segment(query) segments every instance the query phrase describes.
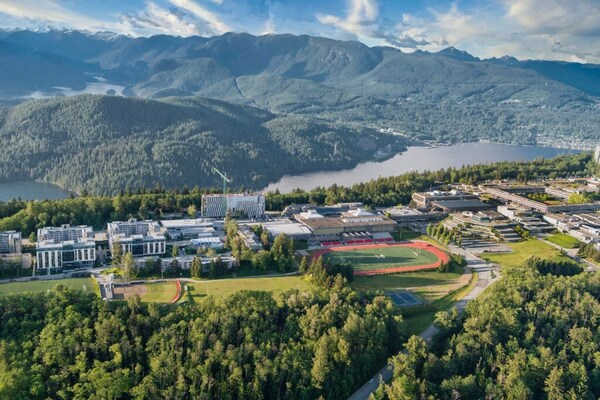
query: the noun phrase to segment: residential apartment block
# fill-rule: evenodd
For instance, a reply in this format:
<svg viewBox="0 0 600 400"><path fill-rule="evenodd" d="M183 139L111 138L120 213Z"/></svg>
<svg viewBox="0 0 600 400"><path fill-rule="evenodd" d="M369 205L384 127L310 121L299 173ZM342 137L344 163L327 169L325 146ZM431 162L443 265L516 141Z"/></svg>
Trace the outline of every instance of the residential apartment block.
<svg viewBox="0 0 600 400"><path fill-rule="evenodd" d="M96 259L96 253L94 237L92 228L88 226L80 226L72 227L69 225L64 225L60 227L47 227L38 229L36 247L36 270L45 270L47 273L89 268L93 267Z"/></svg>
<svg viewBox="0 0 600 400"><path fill-rule="evenodd" d="M166 250L166 240L165 235L161 232L161 228L158 222L149 220L143 221L139 221L132 219L126 222L116 221L108 224L107 232L111 252L113 252L114 246L119 244L123 253L132 253L134 257L138 257L155 256L164 254Z"/></svg>
<svg viewBox="0 0 600 400"><path fill-rule="evenodd" d="M0 254L20 254L22 247L22 241L21 232L11 231L0 231Z"/></svg>

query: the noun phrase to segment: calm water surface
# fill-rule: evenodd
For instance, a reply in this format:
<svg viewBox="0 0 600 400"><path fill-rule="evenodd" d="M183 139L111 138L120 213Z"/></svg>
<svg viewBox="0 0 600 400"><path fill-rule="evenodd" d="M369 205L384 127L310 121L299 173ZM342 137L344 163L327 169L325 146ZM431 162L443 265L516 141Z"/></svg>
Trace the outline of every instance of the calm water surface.
<svg viewBox="0 0 600 400"><path fill-rule="evenodd" d="M278 189L283 193L289 192L295 188L309 190L319 186L328 186L335 184L348 186L355 183L367 181L375 178L398 175L413 170L421 171L426 170L437 170L443 168L502 161L530 160L541 157L549 158L560 154L575 153L579 151L537 146L520 146L486 143L468 143L449 146L432 148L420 147L411 147L405 152L383 162L368 162L357 165L354 169L338 171L327 171L291 176L285 176L280 180L267 186L264 190L271 191ZM71 193L55 185L37 182L15 182L13 183L0 183L0 201L7 201L13 198L19 198L33 200L67 198Z"/></svg>
<svg viewBox="0 0 600 400"><path fill-rule="evenodd" d="M9 183L0 183L0 201L7 201L14 198L19 198L26 200L60 199L67 198L70 194L69 192L57 186L48 183L34 182L13 182Z"/></svg>
<svg viewBox="0 0 600 400"><path fill-rule="evenodd" d="M268 185L264 190L271 191L278 189L283 193L287 193L296 188L311 190L318 186L327 187L333 184L348 186L380 177L395 176L412 170L421 171L477 164L505 161L531 160L541 157L550 158L562 154L571 154L580 152L576 150L560 149L550 147L509 145L481 142L477 143L469 143L431 148L425 147L410 147L407 151L382 162L368 162L360 164L352 169L311 173L292 176L285 176L277 182Z"/></svg>

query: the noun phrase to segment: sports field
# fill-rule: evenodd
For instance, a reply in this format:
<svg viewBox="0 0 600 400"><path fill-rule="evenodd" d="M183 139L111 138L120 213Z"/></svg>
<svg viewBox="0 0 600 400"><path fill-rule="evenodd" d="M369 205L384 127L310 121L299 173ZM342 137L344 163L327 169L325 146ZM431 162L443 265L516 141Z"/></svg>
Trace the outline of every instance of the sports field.
<svg viewBox="0 0 600 400"><path fill-rule="evenodd" d="M442 262L447 262L449 258L445 253L438 248L428 243L419 241L397 244L379 244L355 246L341 246L317 251L312 257L322 256L324 260L336 263L350 263L354 265L356 275L372 275L415 271L438 268Z"/></svg>
<svg viewBox="0 0 600 400"><path fill-rule="evenodd" d="M94 291L95 282L90 278L72 278L68 279L44 280L39 280L24 282L15 282L0 284L0 296L11 294L16 294L28 292L45 292L60 284L75 289L80 289L86 291Z"/></svg>

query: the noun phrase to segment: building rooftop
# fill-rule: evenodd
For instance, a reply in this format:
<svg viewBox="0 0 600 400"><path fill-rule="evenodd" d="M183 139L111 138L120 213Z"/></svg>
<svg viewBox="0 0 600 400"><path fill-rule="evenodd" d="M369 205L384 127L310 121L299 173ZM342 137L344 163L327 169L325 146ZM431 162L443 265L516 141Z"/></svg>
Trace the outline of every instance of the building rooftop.
<svg viewBox="0 0 600 400"><path fill-rule="evenodd" d="M212 227L213 223L210 221L206 221L200 218L194 219L187 219L165 220L161 220L160 223L161 226L168 229L182 228L195 227Z"/></svg>
<svg viewBox="0 0 600 400"><path fill-rule="evenodd" d="M275 237L281 234L285 234L288 236L297 236L310 235L312 231L302 224L289 221L276 221L274 222L268 222L263 224L264 229L266 229L271 235Z"/></svg>

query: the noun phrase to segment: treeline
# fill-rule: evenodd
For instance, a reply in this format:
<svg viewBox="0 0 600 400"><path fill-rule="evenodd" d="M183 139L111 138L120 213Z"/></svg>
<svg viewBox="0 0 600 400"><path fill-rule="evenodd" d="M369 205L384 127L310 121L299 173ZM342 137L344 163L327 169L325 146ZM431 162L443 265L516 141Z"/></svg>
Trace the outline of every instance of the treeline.
<svg viewBox="0 0 600 400"><path fill-rule="evenodd" d="M455 168L442 169L437 171L411 172L397 176L374 179L368 182L359 183L349 187L333 185L328 188L317 188L311 191L295 190L288 194L272 193L267 196L267 210L281 210L291 204L311 203L318 204L334 204L340 202L360 201L371 207L390 206L410 203L412 193L429 190L433 187L450 183L458 183L473 184L488 180L511 179L523 182L540 179L591 175L595 170L591 154L586 152L575 155L567 155L549 159L540 158L532 161L520 162L502 162Z"/></svg>
<svg viewBox="0 0 600 400"><path fill-rule="evenodd" d="M573 276L556 276L557 272L561 275L571 275L569 271L556 271L560 263L532 261L524 267L504 270L502 279L489 288L485 298L469 304L462 317L455 312L442 312L435 317L439 332L430 350L421 338L414 336L408 341L405 352L393 358L394 376L391 382L380 387L373 399L535 399L561 400L566 399L594 399L600 397L600 274L577 274Z"/></svg>
<svg viewBox="0 0 600 400"><path fill-rule="evenodd" d="M584 244L582 243L579 248L578 253L579 256L589 259L595 262L600 262L600 251L596 246L594 243Z"/></svg>
<svg viewBox="0 0 600 400"><path fill-rule="evenodd" d="M427 234L435 239L442 244L447 245L452 242L460 246L462 240L462 236L454 230L448 228L444 226L441 222L437 224L428 224L426 230Z"/></svg>
<svg viewBox="0 0 600 400"><path fill-rule="evenodd" d="M492 179L517 179L521 174L530 179L576 176L584 176L593 172L594 168L590 152L576 155L562 156L552 159L540 159L528 162L506 162L468 167L443 169L435 172L412 172L394 177L380 178L348 187L333 185L328 188L318 188L311 191L295 190L288 194L270 193L266 196L267 210L282 211L287 205L304 203L325 204L334 204L338 202L360 201L370 207L391 206L410 203L413 192L428 190L434 186L456 182L472 183ZM196 187L191 190L184 186L182 190L168 191L158 185L155 189L133 191L127 190L113 197L102 197L87 195L76 198L48 201L33 201L13 200L0 204L0 230L19 230L26 236L44 226L57 226L65 223L91 225L98 229L102 229L108 220L123 220L131 217L142 218L158 218L167 213L182 213L190 204L200 210L202 194L211 190Z"/></svg>
<svg viewBox="0 0 600 400"><path fill-rule="evenodd" d="M321 256L318 257L313 257L309 263L307 257L302 258L299 269L301 273L304 273L310 276L311 282L318 286L326 288L335 287L342 287L353 281L354 277L354 266L350 263L333 263L325 261Z"/></svg>
<svg viewBox="0 0 600 400"><path fill-rule="evenodd" d="M277 300L272 293L242 291L224 298L206 297L195 303L171 308L141 304L136 297L125 303L105 303L91 294L59 286L48 293L6 296L0 299L0 399L164 399L187 398L216 399L345 399L387 361L387 356L397 351L405 338L400 312L386 296L362 297L348 288L335 288L331 291L285 292Z"/></svg>

